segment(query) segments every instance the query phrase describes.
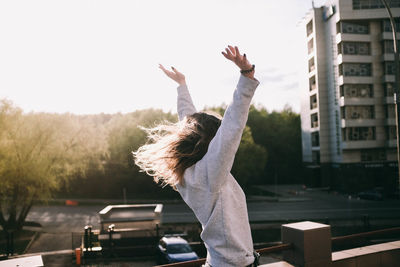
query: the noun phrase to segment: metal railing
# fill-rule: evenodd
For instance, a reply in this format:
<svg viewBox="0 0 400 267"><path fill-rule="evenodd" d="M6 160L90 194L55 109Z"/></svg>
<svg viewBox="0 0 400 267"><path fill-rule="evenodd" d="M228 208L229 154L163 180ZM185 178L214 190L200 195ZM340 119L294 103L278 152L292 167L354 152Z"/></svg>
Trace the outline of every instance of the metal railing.
<svg viewBox="0 0 400 267"><path fill-rule="evenodd" d="M332 244L335 244L343 242L347 242L356 240L364 238L378 237L382 237L383 235L387 235L400 234L400 227L391 228L366 232L348 235L344 236L334 237L331 238ZM255 250L261 255L263 255L275 252L280 252L293 249L293 244L289 243L286 243L278 245L259 249ZM205 263L206 259L201 259L190 261L180 263L176 263L154 266L157 267L198 267Z"/></svg>
<svg viewBox="0 0 400 267"><path fill-rule="evenodd" d="M289 250L293 248L293 244L284 243L284 244L258 249L256 251L261 255L263 255L275 252L280 252L285 250ZM205 263L206 259L204 258L202 259L201 259L190 261L180 263L176 263L161 265L155 266L158 267L173 267L171 266L178 267L196 267L200 266Z"/></svg>
<svg viewBox="0 0 400 267"><path fill-rule="evenodd" d="M353 241L359 239L375 237L382 237L383 235L387 235L400 234L400 227L394 227L386 229L378 230L354 234L343 236L336 237L332 237L332 243L334 244L338 243L343 242Z"/></svg>

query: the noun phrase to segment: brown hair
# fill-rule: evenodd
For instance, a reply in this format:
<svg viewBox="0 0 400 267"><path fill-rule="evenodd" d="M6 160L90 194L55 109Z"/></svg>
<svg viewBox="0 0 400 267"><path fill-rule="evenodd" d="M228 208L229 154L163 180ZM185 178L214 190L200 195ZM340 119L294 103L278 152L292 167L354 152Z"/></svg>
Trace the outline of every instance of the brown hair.
<svg viewBox="0 0 400 267"><path fill-rule="evenodd" d="M167 123L151 128L142 128L148 133L148 142L133 153L136 165L140 167L142 171L153 177L156 182L161 182L162 185L169 185L174 187L178 184L183 184L183 175L185 170L203 158L207 152L209 144L215 135L221 123L220 115L212 114L204 112L199 112L185 117L183 120L177 123Z"/></svg>

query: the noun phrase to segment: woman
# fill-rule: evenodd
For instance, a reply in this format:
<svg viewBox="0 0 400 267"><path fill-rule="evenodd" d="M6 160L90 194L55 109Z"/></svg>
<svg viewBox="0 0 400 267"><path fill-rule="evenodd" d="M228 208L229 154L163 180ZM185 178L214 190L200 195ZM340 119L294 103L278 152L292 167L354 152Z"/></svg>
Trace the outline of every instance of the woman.
<svg viewBox="0 0 400 267"><path fill-rule="evenodd" d="M142 170L154 177L155 181L175 188L193 211L203 228L201 235L207 249L207 261L205 266L221 267L228 266L242 267L249 266L256 266L244 192L230 173L247 119L249 107L256 88L259 83L254 77L255 71L254 65L250 64L245 54L241 55L237 47L228 46L222 54L240 68L241 75L231 103L226 110L222 120L214 115L196 111L186 85L185 76L174 68L170 71L160 65L161 70L170 78L178 83L178 97L177 101L179 122L175 124L161 125L151 129L145 129L149 136L149 142L134 152L135 162Z"/></svg>

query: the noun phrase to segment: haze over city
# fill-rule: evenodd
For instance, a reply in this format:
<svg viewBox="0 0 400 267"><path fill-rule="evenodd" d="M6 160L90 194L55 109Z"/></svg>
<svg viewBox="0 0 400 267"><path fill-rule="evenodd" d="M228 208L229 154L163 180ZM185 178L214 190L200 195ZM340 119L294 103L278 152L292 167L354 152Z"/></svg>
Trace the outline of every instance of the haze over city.
<svg viewBox="0 0 400 267"><path fill-rule="evenodd" d="M67 112L80 114L128 112L139 109L154 108L175 112L176 99L175 84L166 78L157 67L159 63L175 67L186 75L195 104L199 109L228 103L238 78L238 70L224 59L220 52L229 44L237 45L256 66L256 77L262 82L253 102L270 110L280 110L289 104L296 112L300 110L298 73L303 64L302 55L305 46L302 38L304 29L299 29L298 24L312 5L312 1L285 0L281 1L241 1L237 0L205 1L101 1L82 1L4 1L0 2L0 82L0 98L7 98L26 112L37 111L62 113Z"/></svg>

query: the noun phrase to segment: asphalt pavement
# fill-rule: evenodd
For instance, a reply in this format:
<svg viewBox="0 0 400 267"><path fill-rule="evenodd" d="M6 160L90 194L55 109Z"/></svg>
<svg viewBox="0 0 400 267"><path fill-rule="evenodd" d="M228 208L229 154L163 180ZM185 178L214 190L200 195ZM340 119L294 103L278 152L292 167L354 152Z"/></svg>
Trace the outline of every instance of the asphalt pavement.
<svg viewBox="0 0 400 267"><path fill-rule="evenodd" d="M393 200L373 201L357 199L350 196L328 191L324 189L308 189L298 185L283 185L273 186L262 186L261 189L275 193L276 196L247 196L249 217L251 223L278 223L292 221L314 220L319 221L327 220L331 221L338 220L360 220L366 216L373 220L400 220L400 200ZM81 203L77 206L50 205L46 206L34 206L26 219L42 224L42 228L36 228L38 234L28 248L27 253L33 253L53 251L70 250L74 248L74 243L79 241L74 240L83 230L85 225L91 224L95 230L99 228L99 221L98 212L106 206L105 204L97 205L85 205ZM196 218L190 209L182 201L164 203L163 216L163 223L197 222Z"/></svg>

